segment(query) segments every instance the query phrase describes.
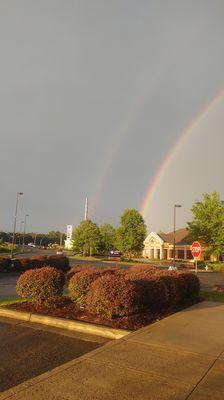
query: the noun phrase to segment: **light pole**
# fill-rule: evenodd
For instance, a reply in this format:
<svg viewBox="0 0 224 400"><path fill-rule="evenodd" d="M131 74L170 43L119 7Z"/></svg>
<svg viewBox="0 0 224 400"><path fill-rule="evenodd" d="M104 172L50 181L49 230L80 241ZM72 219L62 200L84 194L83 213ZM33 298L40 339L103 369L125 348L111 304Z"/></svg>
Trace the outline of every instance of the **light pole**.
<svg viewBox="0 0 224 400"><path fill-rule="evenodd" d="M24 220L24 224L23 239L22 250L24 253L25 239L26 225L26 218L30 216L27 214L26 213Z"/></svg>
<svg viewBox="0 0 224 400"><path fill-rule="evenodd" d="M183 206L179 204L175 204L174 207L174 219L173 223L174 221L173 237L173 266L175 270L175 259L176 243L176 208L179 208Z"/></svg>
<svg viewBox="0 0 224 400"><path fill-rule="evenodd" d="M14 218L14 225L13 232L12 243L11 254L11 258L13 258L13 254L14 246L15 238L16 224L17 218L18 202L19 196L22 196L23 194L23 192L17 192L16 201L15 213Z"/></svg>
<svg viewBox="0 0 224 400"><path fill-rule="evenodd" d="M24 221L21 221L20 225L20 229L19 233L20 231L19 238L19 245L21 245L22 230L22 224L24 227L23 223L24 225Z"/></svg>

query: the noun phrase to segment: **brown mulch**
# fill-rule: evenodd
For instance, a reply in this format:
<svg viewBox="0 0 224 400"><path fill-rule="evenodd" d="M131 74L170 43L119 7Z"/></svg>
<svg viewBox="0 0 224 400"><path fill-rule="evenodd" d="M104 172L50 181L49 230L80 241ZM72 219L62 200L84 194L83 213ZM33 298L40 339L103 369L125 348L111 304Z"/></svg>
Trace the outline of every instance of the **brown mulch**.
<svg viewBox="0 0 224 400"><path fill-rule="evenodd" d="M70 298L65 296L61 298L56 300L51 304L47 304L49 305L43 303L39 304L31 302L15 303L9 305L6 307L14 310L35 313L68 319L92 323L119 329L136 330L141 328L147 325L162 319L174 313L195 303L195 300L193 303L192 301L178 308L174 308L156 313L151 313L147 310L143 313L135 314L127 317L121 317L110 319L103 316L96 315L89 312L85 310L81 310Z"/></svg>

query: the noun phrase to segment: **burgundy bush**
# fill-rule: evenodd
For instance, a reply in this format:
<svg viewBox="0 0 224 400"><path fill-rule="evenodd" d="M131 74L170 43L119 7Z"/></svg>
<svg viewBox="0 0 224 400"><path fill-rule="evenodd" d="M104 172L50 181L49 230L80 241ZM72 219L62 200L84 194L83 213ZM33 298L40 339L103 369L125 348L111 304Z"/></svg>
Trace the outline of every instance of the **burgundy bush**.
<svg viewBox="0 0 224 400"><path fill-rule="evenodd" d="M67 257L63 255L52 255L47 257L47 264L50 266L60 270L64 272L66 272L70 269L69 265L69 261L68 257Z"/></svg>
<svg viewBox="0 0 224 400"><path fill-rule="evenodd" d="M133 282L126 280L125 277L119 274L105 274L97 279L91 284L89 292L87 296L87 309L91 312L103 315L109 318L113 318L131 315L143 309L142 296L140 288Z"/></svg>
<svg viewBox="0 0 224 400"><path fill-rule="evenodd" d="M185 280L179 275L178 271L161 271L157 273L157 275L165 284L167 288L168 292L169 302L170 305L179 305L183 303L186 298L187 288Z"/></svg>
<svg viewBox="0 0 224 400"><path fill-rule="evenodd" d="M89 289L92 282L97 279L100 275L101 271L96 269L86 269L77 273L70 279L68 287L69 292L70 296L79 306L84 307L85 307L86 303L86 300Z"/></svg>
<svg viewBox="0 0 224 400"><path fill-rule="evenodd" d="M198 297L199 296L200 286L200 282L197 276L193 273L187 271L185 272L179 272L179 276L182 277L185 282L186 286L186 297L189 299L193 299Z"/></svg>
<svg viewBox="0 0 224 400"><path fill-rule="evenodd" d="M17 294L23 298L28 298L37 303L46 302L51 299L62 295L63 293L63 288L65 281L64 275L62 272L51 267L46 267L38 269L32 269L25 272L18 278L16 288Z"/></svg>
<svg viewBox="0 0 224 400"><path fill-rule="evenodd" d="M168 305L168 292L165 284L158 278L156 274L151 271L145 271L133 272L131 271L126 273L126 279L133 281L141 288L142 294L143 304L151 310L152 309L159 311L160 310Z"/></svg>
<svg viewBox="0 0 224 400"><path fill-rule="evenodd" d="M145 272L154 274L157 270L157 268L151 265L139 264L140 265L136 264L137 265L131 266L129 270L133 272Z"/></svg>
<svg viewBox="0 0 224 400"><path fill-rule="evenodd" d="M72 277L79 272L81 272L83 269L79 267L73 267L66 275L67 281L69 282Z"/></svg>
<svg viewBox="0 0 224 400"><path fill-rule="evenodd" d="M0 272L5 272L10 271L11 267L11 262L10 258L2 257L0 257Z"/></svg>
<svg viewBox="0 0 224 400"><path fill-rule="evenodd" d="M23 271L30 269L31 267L31 263L29 258L21 257L20 257L14 261L17 261L17 269L20 270L25 270Z"/></svg>

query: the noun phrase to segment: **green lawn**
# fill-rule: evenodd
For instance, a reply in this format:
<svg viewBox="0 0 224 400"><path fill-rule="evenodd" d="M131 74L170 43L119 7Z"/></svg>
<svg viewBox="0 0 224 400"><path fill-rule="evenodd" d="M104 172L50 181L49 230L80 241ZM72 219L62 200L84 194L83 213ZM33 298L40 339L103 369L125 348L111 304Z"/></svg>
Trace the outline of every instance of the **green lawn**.
<svg viewBox="0 0 224 400"><path fill-rule="evenodd" d="M20 302L24 302L26 300L16 297L11 297L7 298L0 300L0 306L3 306L11 304Z"/></svg>
<svg viewBox="0 0 224 400"><path fill-rule="evenodd" d="M200 294L203 299L209 301L211 301L224 302L224 292L208 291L200 291Z"/></svg>

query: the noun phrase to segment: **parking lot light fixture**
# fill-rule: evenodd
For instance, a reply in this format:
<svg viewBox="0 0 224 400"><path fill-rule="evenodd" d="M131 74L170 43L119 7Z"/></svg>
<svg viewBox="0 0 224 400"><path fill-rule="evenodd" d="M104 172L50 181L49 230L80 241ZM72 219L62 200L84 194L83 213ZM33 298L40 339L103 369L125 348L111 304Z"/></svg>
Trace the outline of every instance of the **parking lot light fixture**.
<svg viewBox="0 0 224 400"><path fill-rule="evenodd" d="M179 204L175 204L174 207L174 219L173 223L174 221L173 238L173 267L175 270L175 259L176 243L176 208L180 208L183 206Z"/></svg>
<svg viewBox="0 0 224 400"><path fill-rule="evenodd" d="M15 241L15 237L16 225L17 218L18 202L19 196L22 196L23 194L23 192L17 192L16 199L16 205L15 209L14 222L13 232L12 243L11 254L11 258L13 258L14 245Z"/></svg>

